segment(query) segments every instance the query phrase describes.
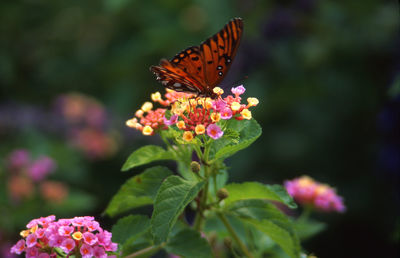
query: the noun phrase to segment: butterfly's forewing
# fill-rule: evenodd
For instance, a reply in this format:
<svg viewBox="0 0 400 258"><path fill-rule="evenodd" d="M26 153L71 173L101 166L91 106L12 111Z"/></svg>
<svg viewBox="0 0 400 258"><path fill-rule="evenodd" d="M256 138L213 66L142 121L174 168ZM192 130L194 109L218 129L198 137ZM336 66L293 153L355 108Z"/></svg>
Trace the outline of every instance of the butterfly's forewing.
<svg viewBox="0 0 400 258"><path fill-rule="evenodd" d="M182 51L169 61L162 59L159 66L152 66L151 71L156 74L158 80L166 87L174 90L193 93L203 96L214 96L212 89L223 79L229 68L238 48L243 29L243 21L239 18L235 18L230 21L221 31L209 38L199 46L190 47Z"/></svg>
<svg viewBox="0 0 400 258"><path fill-rule="evenodd" d="M201 51L204 57L205 75L206 86L213 88L220 83L227 73L236 54L240 41L243 31L243 22L241 18L235 18L225 25L223 29L203 42L200 46Z"/></svg>

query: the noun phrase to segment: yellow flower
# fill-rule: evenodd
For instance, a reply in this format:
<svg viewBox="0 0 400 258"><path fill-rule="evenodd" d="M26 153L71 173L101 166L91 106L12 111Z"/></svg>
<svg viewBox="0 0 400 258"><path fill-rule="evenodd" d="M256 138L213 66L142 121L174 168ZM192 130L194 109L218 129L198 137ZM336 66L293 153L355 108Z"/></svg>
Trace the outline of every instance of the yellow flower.
<svg viewBox="0 0 400 258"><path fill-rule="evenodd" d="M212 121L214 122L218 122L220 120L221 116L221 114L217 112L215 112L210 115Z"/></svg>
<svg viewBox="0 0 400 258"><path fill-rule="evenodd" d="M320 185L318 185L315 190L316 194L319 195L325 193L329 188L329 186L322 184Z"/></svg>
<svg viewBox="0 0 400 258"><path fill-rule="evenodd" d="M176 124L179 129L183 129L186 128L185 123L185 122L181 120L182 121L178 121L177 124Z"/></svg>
<svg viewBox="0 0 400 258"><path fill-rule="evenodd" d="M299 182L298 180L300 186L303 187L304 187L314 184L314 180L307 176L302 176L299 180Z"/></svg>
<svg viewBox="0 0 400 258"><path fill-rule="evenodd" d="M251 111L250 111L247 109L243 109L240 113L243 117L245 119L250 120L252 117Z"/></svg>
<svg viewBox="0 0 400 258"><path fill-rule="evenodd" d="M20 232L20 235L25 238L26 237L30 234L30 230L28 229L26 230L24 230Z"/></svg>
<svg viewBox="0 0 400 258"><path fill-rule="evenodd" d="M142 118L144 113L144 111L140 109L136 111L135 116L139 118Z"/></svg>
<svg viewBox="0 0 400 258"><path fill-rule="evenodd" d="M136 128L137 126L137 118L134 118L130 119L126 121L126 125L131 128Z"/></svg>
<svg viewBox="0 0 400 258"><path fill-rule="evenodd" d="M150 102L146 102L142 105L141 110L144 110L142 111L146 112L150 111L153 107L153 104Z"/></svg>
<svg viewBox="0 0 400 258"><path fill-rule="evenodd" d="M232 110L234 111L238 111L239 110L241 106L240 107L240 103L236 102L232 102L231 107Z"/></svg>
<svg viewBox="0 0 400 258"><path fill-rule="evenodd" d="M183 139L188 142L190 142L193 138L193 133L189 131L185 131L183 135Z"/></svg>
<svg viewBox="0 0 400 258"><path fill-rule="evenodd" d="M147 136L152 134L154 130L153 129L153 128L147 125L143 127L143 132L142 130L143 135L147 135Z"/></svg>
<svg viewBox="0 0 400 258"><path fill-rule="evenodd" d="M204 125L200 124L196 126L195 129L196 134L200 135L205 133L205 129Z"/></svg>
<svg viewBox="0 0 400 258"><path fill-rule="evenodd" d="M207 97L205 100L205 104L204 105L206 109L211 109L213 107L213 103L211 99L212 98Z"/></svg>
<svg viewBox="0 0 400 258"><path fill-rule="evenodd" d="M156 92L156 93L151 94L151 99L155 102L157 102L161 100L161 96L160 92Z"/></svg>
<svg viewBox="0 0 400 258"><path fill-rule="evenodd" d="M224 93L223 89L222 89L219 87L215 87L213 90L214 93L218 95L222 95Z"/></svg>
<svg viewBox="0 0 400 258"><path fill-rule="evenodd" d="M81 232L77 231L78 232L74 232L72 235L72 238L79 241L80 240L82 239L83 235Z"/></svg>
<svg viewBox="0 0 400 258"><path fill-rule="evenodd" d="M259 104L259 100L257 98L251 97L247 99L249 106L257 106Z"/></svg>

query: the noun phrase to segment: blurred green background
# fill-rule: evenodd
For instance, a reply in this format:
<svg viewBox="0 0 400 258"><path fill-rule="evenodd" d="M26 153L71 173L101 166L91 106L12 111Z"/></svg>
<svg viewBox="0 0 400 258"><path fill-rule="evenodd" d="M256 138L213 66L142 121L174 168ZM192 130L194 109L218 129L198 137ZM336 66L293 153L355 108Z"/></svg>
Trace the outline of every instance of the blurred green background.
<svg viewBox="0 0 400 258"><path fill-rule="evenodd" d="M344 214L318 214L319 219L329 223L328 230L304 243L304 248L320 257L396 257L399 238L400 106L400 66L399 7L397 1L366 0L361 3L309 0L260 1L254 0L219 1L203 0L181 1L93 0L84 1L4 0L0 4L0 154L2 158L0 208L10 219L0 224L0 244L14 239L29 219L54 213L58 216L94 215L109 226L114 220L98 217L122 182L142 168L124 174L118 170L131 151L150 142L159 143L158 137L145 137L124 126L124 121L132 117L137 108L150 97L150 93L163 90L148 69L163 57L170 58L186 47L198 44L217 31L232 17L242 17L244 21L244 34L237 56L223 87L229 89L235 81L248 77L242 81L247 89L246 96L256 96L261 102L252 112L263 128L263 135L249 148L227 162L231 169L231 181L256 181L278 183L305 174L336 187L349 210ZM62 205L43 206L36 197L21 203L11 201L6 191L7 175L6 157L13 149L27 148L33 156L48 155L57 162L57 171L49 177L64 182L70 189L70 200ZM72 92L96 99L107 115L99 130L112 138L112 152L94 157L85 155L85 148L71 144L71 128L81 130L83 125L70 124L59 112L59 96ZM88 138L88 145L98 140L97 136Z"/></svg>

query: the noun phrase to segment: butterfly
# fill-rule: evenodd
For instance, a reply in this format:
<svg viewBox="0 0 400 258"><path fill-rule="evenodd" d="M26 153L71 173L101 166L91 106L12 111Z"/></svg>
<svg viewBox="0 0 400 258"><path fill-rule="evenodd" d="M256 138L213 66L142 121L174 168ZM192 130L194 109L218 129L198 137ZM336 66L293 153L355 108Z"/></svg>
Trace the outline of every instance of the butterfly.
<svg viewBox="0 0 400 258"><path fill-rule="evenodd" d="M223 79L227 73L232 63L238 48L243 32L243 22L241 18L234 18L229 21L220 31L207 39L198 46L189 47L177 54L169 61L165 59L161 59L159 66L151 66L150 69L156 76L157 81L160 81L164 87L180 92L192 93L198 96L215 98L218 96L212 91Z"/></svg>

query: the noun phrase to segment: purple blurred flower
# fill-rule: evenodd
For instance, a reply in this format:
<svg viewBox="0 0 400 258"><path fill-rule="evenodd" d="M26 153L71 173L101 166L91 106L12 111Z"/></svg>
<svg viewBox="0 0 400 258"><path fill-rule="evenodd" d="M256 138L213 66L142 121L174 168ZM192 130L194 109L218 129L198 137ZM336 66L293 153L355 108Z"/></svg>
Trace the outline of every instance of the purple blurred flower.
<svg viewBox="0 0 400 258"><path fill-rule="evenodd" d="M164 116L163 118L164 122L165 125L170 126L176 123L177 123L178 119L178 115L172 115L169 120Z"/></svg>
<svg viewBox="0 0 400 258"><path fill-rule="evenodd" d="M35 181L39 181L43 180L46 176L47 175L55 170L56 166L56 164L53 159L50 158L46 156L40 158L33 162L28 169L28 175Z"/></svg>
<svg viewBox="0 0 400 258"><path fill-rule="evenodd" d="M232 87L231 90L232 94L238 95L242 95L245 91L246 89L242 86L244 85L241 85L237 87Z"/></svg>
<svg viewBox="0 0 400 258"><path fill-rule="evenodd" d="M28 165L30 161L30 154L27 150L23 149L17 149L19 150L14 150L8 157L8 166L10 170L18 170Z"/></svg>

